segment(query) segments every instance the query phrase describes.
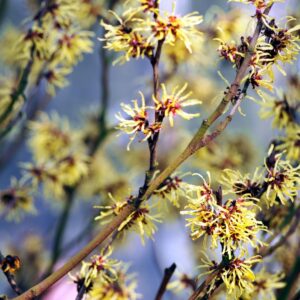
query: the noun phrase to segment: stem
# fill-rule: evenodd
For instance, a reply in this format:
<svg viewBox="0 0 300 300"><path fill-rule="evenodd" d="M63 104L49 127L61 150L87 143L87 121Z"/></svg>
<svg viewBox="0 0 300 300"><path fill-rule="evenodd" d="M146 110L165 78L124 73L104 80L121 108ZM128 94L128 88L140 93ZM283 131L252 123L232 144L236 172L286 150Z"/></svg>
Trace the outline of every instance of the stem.
<svg viewBox="0 0 300 300"><path fill-rule="evenodd" d="M84 284L83 283L79 291L78 292L77 296L76 296L75 300L79 300L83 299L83 297L85 293L86 289Z"/></svg>
<svg viewBox="0 0 300 300"><path fill-rule="evenodd" d="M69 219L71 209L74 202L74 194L75 190L71 188L69 188L66 193L67 197L65 201L65 205L59 220L55 235L53 247L52 254L49 267L45 273L44 278L48 276L52 273L54 266L61 254L61 247L66 227L68 219Z"/></svg>
<svg viewBox="0 0 300 300"><path fill-rule="evenodd" d="M158 131L153 134L153 136L148 139L148 146L150 155L149 160L149 168L147 172L146 172L144 184L142 188L139 196L143 195L146 190L147 189L158 164L157 161L157 145L159 138L160 132ZM153 71L153 96L158 100L159 84L159 63L161 55L164 39L158 41L156 52L150 59ZM164 118L159 111L155 111L155 123L162 123Z"/></svg>
<svg viewBox="0 0 300 300"><path fill-rule="evenodd" d="M176 265L174 262L170 267L165 269L164 273L164 277L163 278L160 286L155 298L155 300L161 300L165 292L166 292L167 286L172 276L175 271L176 267Z"/></svg>

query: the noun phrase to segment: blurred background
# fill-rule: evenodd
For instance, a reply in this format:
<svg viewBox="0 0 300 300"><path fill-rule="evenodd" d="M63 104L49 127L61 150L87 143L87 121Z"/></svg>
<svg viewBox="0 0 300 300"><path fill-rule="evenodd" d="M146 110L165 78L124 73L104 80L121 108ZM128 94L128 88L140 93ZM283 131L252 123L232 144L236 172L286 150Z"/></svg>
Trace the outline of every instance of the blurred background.
<svg viewBox="0 0 300 300"><path fill-rule="evenodd" d="M116 242L113 257L130 263L130 271L137 274L138 292L142 294L144 299L153 299L162 278L164 269L175 262L179 271L193 276L197 275L195 249L202 246L192 242L184 220L175 209L171 208L167 222L158 225L159 229L154 237L155 241L147 240L144 246L136 234L126 235L126 239ZM187 81L195 97L204 102L200 109L201 117L188 122L184 120L175 120L175 130L167 127L159 144L159 160L161 166L165 166L187 143L200 124L201 120L221 98L226 85L216 72L220 70L229 81L234 77L235 71L229 64L219 59L215 43L211 41L202 44L192 59L181 64L179 70L170 70L178 73L171 81L180 83ZM228 165L243 171L250 172L257 166L263 163L263 158L269 143L276 132L272 129L271 120L261 120L258 115L260 107L248 98L241 107L245 116L238 114L224 135L217 140L220 162L213 166L204 150L193 159L185 163L181 168L183 172L187 170L204 174L207 169L213 174L226 166L225 159L236 159ZM102 43L97 39L103 34L98 21L91 28L95 32L93 53L85 55L83 60L75 67L73 73L68 77L70 84L66 87L57 91L56 96L50 98L45 92L45 86L41 85L30 94L33 100L46 99L43 109L47 112L57 111L59 115L67 117L74 130L82 127L88 116L98 110L102 91L101 74L102 67L99 52ZM3 253L15 253L22 257L26 251L30 263L26 267L27 277L34 276L36 268L35 264L45 266L50 253L63 204L44 197L42 192L35 197L36 214L25 215L20 222L9 222L1 214L0 225L0 248ZM107 140L103 148L98 154L99 164L103 168L98 181L105 184L124 179L132 195L142 183L148 162L147 144L134 142L130 152L125 151L128 139L125 135L117 136L116 131ZM133 60L123 65L117 65L110 68L109 77L109 106L107 118L110 127L116 124L115 112L120 111L120 102L127 102L138 97L138 90L147 94L151 93L151 68L150 63L146 60ZM240 35L251 35L254 22L252 18L254 11L247 6L220 0L213 1L177 0L176 12L181 15L198 10L204 17L203 30L212 35L209 30L214 23L230 24L230 17L240 24L232 29L230 40L237 40ZM55 267L61 264L89 241L95 232L101 230L100 225L95 226L81 238L76 239L97 213L94 206L104 202L102 193L84 197L78 194L70 212L64 236L64 245L70 245ZM0 189L9 187L11 177L21 177L20 163L31 161L32 155L27 146L24 132L24 137L8 156L1 160L0 169ZM10 25L20 27L24 26L24 21L33 14L29 1L18 0L0 1L1 9L0 35ZM64 278L54 289L45 295L42 299L75 299L76 288L69 278ZM297 0L288 0L273 7L272 14L278 17L299 11L299 4ZM299 62L289 66L287 78L278 72L276 78L277 86L284 89L289 75L299 73ZM7 283L1 273L0 278L0 293L12 295ZM168 10L172 9L172 1L161 0L161 7ZM3 156L10 138L0 144L0 150ZM184 295L176 296L170 293L167 299L185 299ZM222 156L222 151L230 154L228 158ZM166 62L162 68L169 69ZM259 99L256 93L250 94Z"/></svg>

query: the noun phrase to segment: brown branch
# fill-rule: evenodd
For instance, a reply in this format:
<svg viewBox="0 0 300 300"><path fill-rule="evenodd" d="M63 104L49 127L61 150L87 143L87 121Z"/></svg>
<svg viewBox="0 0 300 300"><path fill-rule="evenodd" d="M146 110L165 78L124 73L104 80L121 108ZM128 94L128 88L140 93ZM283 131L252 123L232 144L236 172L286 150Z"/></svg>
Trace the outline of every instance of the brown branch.
<svg viewBox="0 0 300 300"><path fill-rule="evenodd" d="M175 271L176 267L176 265L174 262L170 267L165 269L164 274L164 276L161 283L158 291L156 295L155 300L161 300L165 292L166 292L167 286L172 276Z"/></svg>
<svg viewBox="0 0 300 300"><path fill-rule="evenodd" d="M140 189L139 195L138 199L142 197L147 189L155 171L158 165L157 160L157 145L159 138L160 133L159 130L156 132L154 132L153 136L148 139L148 145L150 157L149 158L149 168L145 175L144 185ZM153 74L153 96L158 100L159 84L160 84L159 79L159 65L162 49L164 43L164 39L158 41L158 43L155 54L149 58L152 66ZM160 111L155 111L155 122L160 124L163 122L164 116Z"/></svg>

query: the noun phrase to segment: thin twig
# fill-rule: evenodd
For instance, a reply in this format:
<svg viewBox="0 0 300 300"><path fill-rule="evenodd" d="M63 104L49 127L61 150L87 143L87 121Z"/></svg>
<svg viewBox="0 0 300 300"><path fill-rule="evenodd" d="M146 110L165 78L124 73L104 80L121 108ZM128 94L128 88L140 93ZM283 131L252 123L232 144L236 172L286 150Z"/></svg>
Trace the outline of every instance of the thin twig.
<svg viewBox="0 0 300 300"><path fill-rule="evenodd" d="M79 300L83 299L83 297L86 291L86 288L84 284L83 283L79 291L78 292L77 296L76 296L75 300Z"/></svg>
<svg viewBox="0 0 300 300"><path fill-rule="evenodd" d="M164 276L161 283L155 298L155 300L161 300L165 292L166 292L167 286L172 276L175 271L176 267L176 265L174 262L170 267L165 269L164 274Z"/></svg>

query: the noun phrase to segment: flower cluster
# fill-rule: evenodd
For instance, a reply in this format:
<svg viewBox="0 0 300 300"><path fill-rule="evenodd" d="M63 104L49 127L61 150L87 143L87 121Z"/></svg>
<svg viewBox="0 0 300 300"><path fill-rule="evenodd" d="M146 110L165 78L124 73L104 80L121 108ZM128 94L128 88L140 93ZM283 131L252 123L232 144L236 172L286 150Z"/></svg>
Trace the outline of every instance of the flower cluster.
<svg viewBox="0 0 300 300"><path fill-rule="evenodd" d="M287 200L295 201L293 200L297 195L299 190L300 182L300 177L299 173L300 167L299 163L296 167L292 166L290 162L282 159L283 153L275 154L271 146L268 158L266 160L266 165L267 173L265 177L265 181L267 185L266 196L268 206L272 206L278 204L286 204Z"/></svg>
<svg viewBox="0 0 300 300"><path fill-rule="evenodd" d="M239 299L245 292L254 290L255 278L256 278L254 273L252 270L252 266L257 263L262 261L260 256L253 256L246 259L239 255L238 257L234 258L228 262L222 262L218 264L214 261L212 261L207 258L202 260L203 264L199 267L207 269L209 270L203 274L210 274L215 273L215 276L210 284L208 295L216 286L218 281L221 280L223 281L226 287L227 299Z"/></svg>
<svg viewBox="0 0 300 300"><path fill-rule="evenodd" d="M270 6L274 3L277 2L282 2L285 0L229 0L229 2L238 2L246 4L250 4L255 6L257 10L260 10Z"/></svg>
<svg viewBox="0 0 300 300"><path fill-rule="evenodd" d="M77 184L88 172L88 167L89 159L85 152L80 139L76 138L76 133L70 131L70 125L66 119L61 119L56 115L49 116L42 114L41 119L30 123L29 127L31 131L31 137L29 141L29 145L32 151L35 162L34 164L28 163L22 165L25 171L24 180L30 180L31 184L36 187L39 183L43 183L45 188L45 194L51 195L59 199L65 196L65 188Z"/></svg>
<svg viewBox="0 0 300 300"><path fill-rule="evenodd" d="M136 232L140 235L143 245L145 241L145 237L149 238L153 238L153 235L157 229L156 224L154 223L160 222L159 217L160 215L156 213L153 213L153 207L151 207L147 204L143 204L128 216L121 224L118 229L121 232L130 228L131 230ZM99 220L103 224L108 223L113 217L118 215L126 205L131 205L134 200L132 196L125 200L116 200L112 195L108 195L113 203L112 205L100 206L94 206L100 209L100 214L94 220Z"/></svg>
<svg viewBox="0 0 300 300"><path fill-rule="evenodd" d="M275 293L277 289L279 289L283 288L286 284L282 281L284 277L285 277L283 273L273 273L275 274L270 273L264 268L263 268L256 274L255 275L255 279L252 283L252 289L250 290L245 290L244 294L242 296L244 300L257 299L274 300L276 299L276 295Z"/></svg>
<svg viewBox="0 0 300 300"><path fill-rule="evenodd" d="M285 153L287 159L296 164L299 162L300 152L300 144L299 139L300 125L298 119L300 105L299 104L299 89L300 85L298 76L291 76L288 81L288 88L287 93L284 94L279 92L275 95L271 95L264 93L260 94L263 100L259 102L261 109L260 114L262 119L269 118L273 118L272 125L281 131L281 135L277 139L275 147L277 151Z"/></svg>
<svg viewBox="0 0 300 300"><path fill-rule="evenodd" d="M188 51L192 52L192 41L195 36L199 36L200 33L196 26L202 22L202 17L195 12L181 17L176 15L174 10L170 13L160 14L159 1L139 1L139 5L135 5L130 9L123 12L121 16L112 11L112 13L117 21L117 25L108 23L102 19L101 24L106 31L104 38L100 39L106 43L105 48L117 52L124 53L113 63L123 63L133 58L147 57L152 58L154 50L160 41L168 45L174 46L175 42L179 40L183 42ZM125 5L129 3L126 1Z"/></svg>
<svg viewBox="0 0 300 300"><path fill-rule="evenodd" d="M214 192L210 185L205 182L204 186L200 186L198 191L196 191L195 195L190 197L186 210L180 213L190 216L187 220L187 224L191 229L191 238L197 239L203 236L211 238L211 247L215 249L218 245L218 241L222 245L223 249L222 253L228 255L231 259L235 250L244 244L249 244L253 247L264 244L256 237L260 231L266 231L266 227L260 221L256 220L255 206L254 201L256 200L245 195L235 199L228 199L223 205L221 192Z"/></svg>
<svg viewBox="0 0 300 300"><path fill-rule="evenodd" d="M241 42L239 46L234 42L228 43L219 38L215 39L220 43L218 50L221 56L227 60L229 60L238 70L247 52L252 54L250 65L251 69L249 74L246 78L254 89L261 87L273 91L274 73L273 67L276 66L285 76L285 73L280 65L280 64L291 63L295 60L300 50L300 38L296 35L300 25L296 25L290 28L286 27L281 27L277 25L275 19L264 14L262 10L279 1L270 1L260 0L256 1L240 0L231 0L235 2L242 2L248 4L253 4L256 8L256 16L258 20L263 22L264 29L256 44L253 49L250 49L251 37L241 37ZM291 17L287 17L287 23L295 19Z"/></svg>
<svg viewBox="0 0 300 300"><path fill-rule="evenodd" d="M252 177L250 174L241 174L241 172L230 169L225 169L222 174L220 182L222 185L224 194L228 194L232 193L239 196L247 195L251 195L251 197L256 197L260 194L261 188L262 170L256 169Z"/></svg>
<svg viewBox="0 0 300 300"><path fill-rule="evenodd" d="M196 105L201 104L200 100L190 98L192 93L190 92L184 95L183 94L187 87L186 83L180 90L178 86L174 87L171 93L167 91L166 86L162 83L162 92L160 98L156 99L153 95L153 100L156 107L146 106L144 94L140 93L141 97L141 103L140 107L137 100L132 100L133 105L121 103L121 107L128 117L123 117L120 112L115 116L120 122L116 129L121 130L131 136L130 141L127 147L128 151L132 141L135 139L138 133L142 133L144 137L141 141L145 141L152 137L155 133L160 131L162 127L162 120L166 117L168 118L171 126L174 126L174 116L178 115L185 119L189 120L199 116L199 113L187 113L183 108ZM151 123L149 119L149 110L154 110L159 117L154 123Z"/></svg>
<svg viewBox="0 0 300 300"><path fill-rule="evenodd" d="M180 206L180 199L182 198L186 198L189 191L193 189L193 185L192 185L188 183L183 180L184 177L190 173L179 175L174 174L173 176L168 177L160 187L154 191L154 195L158 198L158 204L164 204L166 199L170 201L175 207L179 208Z"/></svg>
<svg viewBox="0 0 300 300"><path fill-rule="evenodd" d="M4 64L9 78L14 78L14 80L5 80L5 84L0 83L0 93L1 97L0 114L0 126L5 130L22 109L26 89L30 89L44 81L46 82L47 90L50 95L54 96L56 88L62 88L68 84L67 75L71 73L74 66L83 58L83 54L92 52L93 48L93 40L94 32L86 30L96 19L95 17L93 21L87 21L87 17L95 5L100 5L99 0L91 1L86 1L78 0L74 1L64 0L55 0L50 3L42 2L36 13L32 19L26 23L24 31L18 30L11 26L5 31L1 38L1 43L6 45L0 52L1 60Z"/></svg>
<svg viewBox="0 0 300 300"><path fill-rule="evenodd" d="M136 283L134 279L126 274L127 269L121 266L122 262L109 258L112 253L112 247L103 249L101 254L92 256L88 262L84 261L82 262L82 266L80 272L74 276L71 275L72 280L77 286L78 293L82 288L87 299L107 299L123 300L130 299L134 300L139 298L139 296L135 291L136 287Z"/></svg>

